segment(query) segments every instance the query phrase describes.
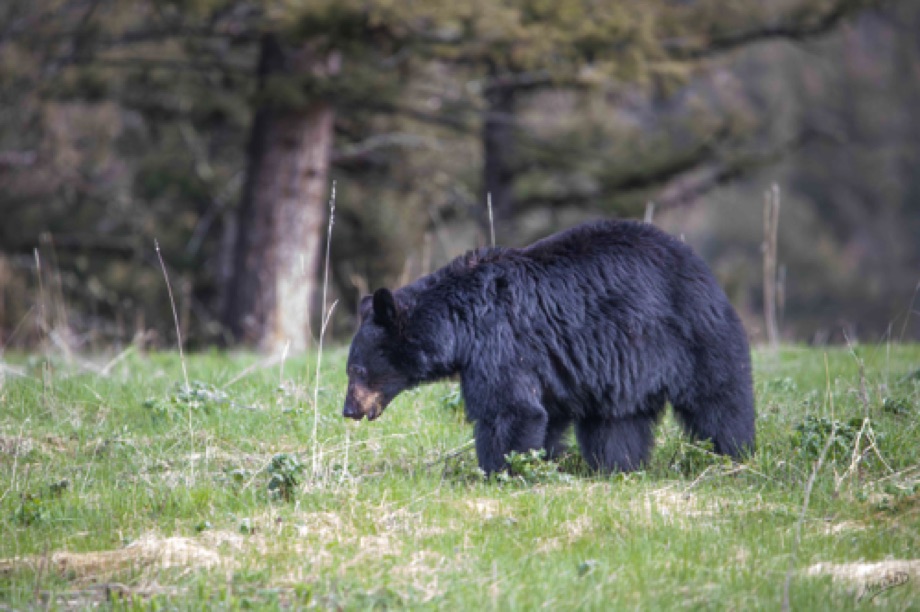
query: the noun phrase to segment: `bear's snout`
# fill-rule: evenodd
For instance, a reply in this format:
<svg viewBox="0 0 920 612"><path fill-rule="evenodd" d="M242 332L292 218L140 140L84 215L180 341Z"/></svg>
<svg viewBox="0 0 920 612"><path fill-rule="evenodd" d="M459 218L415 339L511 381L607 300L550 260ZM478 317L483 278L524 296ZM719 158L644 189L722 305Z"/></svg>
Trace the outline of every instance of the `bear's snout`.
<svg viewBox="0 0 920 612"><path fill-rule="evenodd" d="M350 383L346 397L343 413L344 417L360 420L365 417L370 421L374 420L383 412L385 405L383 393L355 383Z"/></svg>
<svg viewBox="0 0 920 612"><path fill-rule="evenodd" d="M356 420L363 419L364 415L352 402L346 401L343 411L343 417L350 418Z"/></svg>

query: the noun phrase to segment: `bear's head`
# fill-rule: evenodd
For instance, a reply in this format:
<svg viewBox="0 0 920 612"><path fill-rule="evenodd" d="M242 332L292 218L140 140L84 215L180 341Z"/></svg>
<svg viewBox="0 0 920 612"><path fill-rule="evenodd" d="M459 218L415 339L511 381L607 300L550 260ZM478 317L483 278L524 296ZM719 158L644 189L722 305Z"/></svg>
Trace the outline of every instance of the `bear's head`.
<svg viewBox="0 0 920 612"><path fill-rule="evenodd" d="M399 393L412 386L412 379L405 371L405 359L401 359L400 351L403 347L400 340L403 329L405 314L401 311L393 294L387 289L378 289L372 297L368 296L362 300L360 326L351 344L347 362L348 385L343 412L344 417L360 420L365 417L369 420L375 420Z"/></svg>

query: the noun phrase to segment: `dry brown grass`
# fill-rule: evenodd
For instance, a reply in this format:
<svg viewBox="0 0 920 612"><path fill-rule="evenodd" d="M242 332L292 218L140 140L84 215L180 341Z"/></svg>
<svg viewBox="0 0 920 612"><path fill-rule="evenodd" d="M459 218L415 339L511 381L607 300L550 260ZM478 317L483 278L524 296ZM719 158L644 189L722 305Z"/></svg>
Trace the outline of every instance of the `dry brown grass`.
<svg viewBox="0 0 920 612"><path fill-rule="evenodd" d="M106 580L128 570L161 570L175 568L186 570L209 569L220 566L232 566L233 560L224 557L200 540L182 537L161 537L155 534L146 534L121 549L84 552L57 551L46 555L38 555L0 560L0 574L6 574L21 570L32 570L38 573L53 571L77 584Z"/></svg>

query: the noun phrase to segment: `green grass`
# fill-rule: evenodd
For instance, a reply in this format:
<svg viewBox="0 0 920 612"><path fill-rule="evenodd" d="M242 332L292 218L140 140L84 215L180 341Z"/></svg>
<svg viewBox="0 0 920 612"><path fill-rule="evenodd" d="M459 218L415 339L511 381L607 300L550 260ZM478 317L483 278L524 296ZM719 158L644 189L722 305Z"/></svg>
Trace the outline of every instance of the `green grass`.
<svg viewBox="0 0 920 612"><path fill-rule="evenodd" d="M329 351L324 357L318 410L313 409L313 359L291 359L268 367L253 355L200 354L187 359L193 390L184 392L178 355L129 353L103 375L86 364L41 357L7 358L0 393L0 609L90 607L102 602L117 608L263 607L505 609L778 609L789 567L792 609L916 608L920 585L920 346L865 347L854 350L789 348L755 354L759 450L744 463L734 466L683 437L670 415L660 424L654 457L644 472L606 477L590 474L576 455L552 465L530 457L516 457L517 475L485 481L478 474L455 384L431 385L402 395L376 422L348 423L340 415L345 386L344 350ZM818 563L869 563L911 559L906 584L883 591L871 600L862 591L880 587L881 574L852 580L808 571ZM826 447L803 521L799 520L810 474Z"/></svg>

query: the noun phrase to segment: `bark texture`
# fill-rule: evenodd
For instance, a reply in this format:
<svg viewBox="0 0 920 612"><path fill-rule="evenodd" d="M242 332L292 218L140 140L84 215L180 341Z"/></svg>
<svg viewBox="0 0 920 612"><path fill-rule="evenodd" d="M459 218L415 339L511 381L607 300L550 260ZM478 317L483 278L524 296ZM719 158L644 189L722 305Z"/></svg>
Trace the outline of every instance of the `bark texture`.
<svg viewBox="0 0 920 612"><path fill-rule="evenodd" d="M233 260L233 273L225 306L224 324L234 340L271 353L287 346L296 351L306 349L310 336L310 315L323 237L328 173L333 134L334 109L328 102L318 101L293 109L267 100L256 110L247 153L247 176L239 212ZM286 50L274 36L265 36L262 41L259 71L261 92L265 94L266 84L273 75L327 74L337 69L335 58L317 58L306 48L294 51Z"/></svg>

